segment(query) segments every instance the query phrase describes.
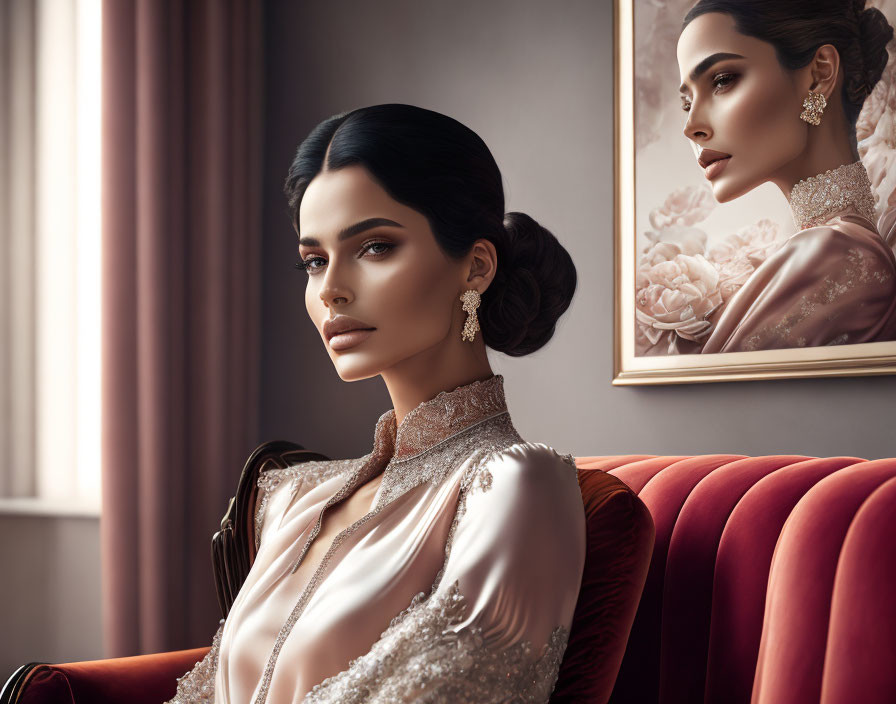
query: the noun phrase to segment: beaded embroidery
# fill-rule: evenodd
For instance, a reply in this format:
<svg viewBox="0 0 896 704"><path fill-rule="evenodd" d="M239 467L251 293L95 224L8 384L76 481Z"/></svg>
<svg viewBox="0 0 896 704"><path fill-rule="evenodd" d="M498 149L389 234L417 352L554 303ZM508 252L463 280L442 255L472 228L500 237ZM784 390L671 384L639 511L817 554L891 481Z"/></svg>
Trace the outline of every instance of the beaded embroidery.
<svg viewBox="0 0 896 704"><path fill-rule="evenodd" d="M792 188L790 203L795 224L800 230L823 224L832 214L851 208L874 224L875 201L868 175L861 161L857 161L800 181Z"/></svg>
<svg viewBox="0 0 896 704"><path fill-rule="evenodd" d="M177 678L176 696L163 704L215 704L215 679L221 638L225 620L221 619L218 629L214 635L211 648L202 659L196 663L194 668L182 676Z"/></svg>
<svg viewBox="0 0 896 704"><path fill-rule="evenodd" d="M875 260L861 248L849 247L843 265L835 270L826 273L818 285L800 297L790 310L774 321L757 329L751 336L745 339L744 350L749 351L780 348L785 346L790 347L794 328L811 316L816 316L827 307L831 306L842 296L867 283L884 283L892 277L888 272L874 268ZM850 332L844 332L823 344L828 345L850 344ZM805 347L807 343L805 337L799 336L796 341L796 347ZM826 315L825 319L830 321L837 317L837 313Z"/></svg>
<svg viewBox="0 0 896 704"><path fill-rule="evenodd" d="M486 416L507 411L503 387L503 376L499 374L484 380L476 381L451 391L441 391L433 398L418 405L407 414L398 428L395 443L395 460L408 459L447 439L453 434ZM384 414L394 426L394 408Z"/></svg>
<svg viewBox="0 0 896 704"><path fill-rule="evenodd" d="M510 421L503 392L503 376L497 375L438 395L409 412L396 431L393 408L382 415L376 425L373 451L358 459L309 462L265 472L257 479L260 495L256 512L255 542L258 549L268 499L276 489L289 482L290 498L340 474L348 477L342 487L326 503L293 568L295 572L321 528L323 513L382 470L384 474L373 510L337 535L281 628L265 668L255 704L265 703L280 650L321 580L329 560L346 538L395 500L421 484L441 482L466 461L457 509L447 537L444 561L429 594L435 595L448 563L456 527L465 512L467 495L476 490L487 491L492 487L488 461L495 453L524 442ZM512 690L518 702L546 702L554 687L570 633L559 625L539 654L533 654L531 643L523 642L499 652L485 646L480 629L468 628L454 633L449 626L462 621L468 606L455 581L444 595L428 599L423 591L397 616L368 653L352 662L348 669L316 685L302 702L392 702L400 700L420 702L497 701L494 697ZM220 628L211 653L178 682L178 696L213 696ZM412 690L425 681L441 687L429 696ZM388 676L404 660L414 677ZM573 455L560 455L564 462L575 467ZM207 700L180 698L169 704ZM432 635L424 648L421 636Z"/></svg>
<svg viewBox="0 0 896 704"><path fill-rule="evenodd" d="M314 686L303 700L303 704L390 704L394 702L409 702L433 704L453 704L457 702L495 703L507 701L507 693L514 693L513 702L547 703L555 685L560 664L568 642L569 630L562 626L555 628L541 652L534 658L530 641L523 641L503 650L494 650L485 645L481 627L471 627L452 631L452 626L463 621L468 609L467 599L459 592L457 579L442 596L426 599L425 592L417 593L409 606L395 617L369 652L353 660L347 669Z"/></svg>
<svg viewBox="0 0 896 704"><path fill-rule="evenodd" d="M371 453L361 458L323 461L317 460L290 466L286 468L269 470L261 474L257 481L259 495L256 500L255 522L255 541L256 553L259 547L263 523L270 494L285 480L290 480L290 502L301 488L305 487L307 491L337 475L350 473L370 459Z"/></svg>

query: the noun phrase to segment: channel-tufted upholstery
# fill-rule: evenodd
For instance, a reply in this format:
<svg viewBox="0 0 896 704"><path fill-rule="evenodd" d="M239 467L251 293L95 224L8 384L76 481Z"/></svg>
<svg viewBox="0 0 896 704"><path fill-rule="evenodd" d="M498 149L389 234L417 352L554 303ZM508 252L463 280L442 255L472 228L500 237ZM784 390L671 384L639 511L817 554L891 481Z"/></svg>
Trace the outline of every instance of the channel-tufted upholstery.
<svg viewBox="0 0 896 704"><path fill-rule="evenodd" d="M849 457L707 455L689 456L628 455L577 457L589 536L583 584L567 649L551 702L634 704L809 704L879 704L896 701L896 564L896 458L873 460ZM97 693L121 691L121 684L144 681L170 697L174 692L173 672L187 672L208 648L66 665L44 665L28 670L18 703L124 701ZM126 701L159 703L156 689L143 699L139 686ZM53 683L53 694L35 684ZM70 698L57 695L63 685Z"/></svg>
<svg viewBox="0 0 896 704"><path fill-rule="evenodd" d="M896 702L896 478L896 458L873 460L849 457L707 455L688 457L649 456L579 457L576 464L609 472L629 485L650 510L656 528L655 545L645 587L612 696L612 704L652 702L722 704L880 704Z"/></svg>

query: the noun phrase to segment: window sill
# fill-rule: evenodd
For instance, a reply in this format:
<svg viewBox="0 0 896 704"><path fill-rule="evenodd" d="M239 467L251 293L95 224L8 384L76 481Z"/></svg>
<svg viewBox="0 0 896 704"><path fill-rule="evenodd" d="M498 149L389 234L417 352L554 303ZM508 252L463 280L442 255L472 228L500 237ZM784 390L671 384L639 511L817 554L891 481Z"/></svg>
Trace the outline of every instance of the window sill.
<svg viewBox="0 0 896 704"><path fill-rule="evenodd" d="M78 501L32 497L0 497L0 516L8 516L12 515L25 516L78 517L91 518L100 518L100 504L84 500Z"/></svg>

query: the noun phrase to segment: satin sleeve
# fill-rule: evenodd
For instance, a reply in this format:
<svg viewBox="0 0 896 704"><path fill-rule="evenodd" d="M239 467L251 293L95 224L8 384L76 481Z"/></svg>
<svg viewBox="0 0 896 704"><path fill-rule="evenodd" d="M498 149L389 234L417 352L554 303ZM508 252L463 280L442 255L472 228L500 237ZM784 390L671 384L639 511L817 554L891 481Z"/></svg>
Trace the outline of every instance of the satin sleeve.
<svg viewBox="0 0 896 704"><path fill-rule="evenodd" d="M841 217L837 226L814 227L797 233L760 265L730 301L700 351L708 353L822 346L876 341L887 335L896 317L896 257L877 232Z"/></svg>
<svg viewBox="0 0 896 704"><path fill-rule="evenodd" d="M896 205L892 205L887 208L879 219L877 225L878 230L888 247L892 250L896 251ZM892 195L896 196L896 192Z"/></svg>
<svg viewBox="0 0 896 704"><path fill-rule="evenodd" d="M586 548L585 513L574 460L543 444L525 442L492 453L464 474L458 506L446 545L446 559L430 593L419 592L404 611L397 615L369 652L351 662L348 669L315 686L303 700L303 704L321 704L325 702L371 703L401 702L460 703L547 702L555 686L581 584Z"/></svg>
<svg viewBox="0 0 896 704"><path fill-rule="evenodd" d="M211 648L201 660L197 662L193 668L178 679L175 697L162 704L215 704L215 682L217 670L220 642L224 625L224 619L221 619L219 627L213 637Z"/></svg>

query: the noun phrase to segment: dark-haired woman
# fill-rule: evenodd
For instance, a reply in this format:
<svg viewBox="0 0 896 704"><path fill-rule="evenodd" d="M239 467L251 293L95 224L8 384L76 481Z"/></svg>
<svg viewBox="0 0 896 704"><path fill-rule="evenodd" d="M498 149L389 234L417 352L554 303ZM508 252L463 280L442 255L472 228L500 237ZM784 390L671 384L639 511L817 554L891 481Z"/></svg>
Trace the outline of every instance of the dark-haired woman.
<svg viewBox="0 0 896 704"><path fill-rule="evenodd" d="M513 356L531 353L548 342L576 287L576 271L568 254L551 233L523 213L505 213L502 178L489 149L473 131L445 115L407 105L386 103L330 117L315 128L299 148L284 186L299 239L299 267L307 277L304 304L342 380L382 376L394 405L375 424L372 452L358 459L310 462L264 473L259 482L255 561L206 658L179 680L176 702L212 701L222 704L453 702L547 702L556 681L580 587L585 557L585 513L573 458L541 443L525 442L513 426L505 401L502 376L490 371L486 346Z"/></svg>
<svg viewBox="0 0 896 704"><path fill-rule="evenodd" d="M712 330L699 352L710 353L861 343L896 339L896 235L879 232L874 221L875 202L868 176L858 157L855 126L863 102L881 76L888 57L886 46L894 32L879 9L864 8L865 0L700 0L686 15L677 50L681 79L682 105L687 114L684 130L718 202L733 200L767 181L776 184L788 199L798 231L761 264L728 302L715 312Z"/></svg>

